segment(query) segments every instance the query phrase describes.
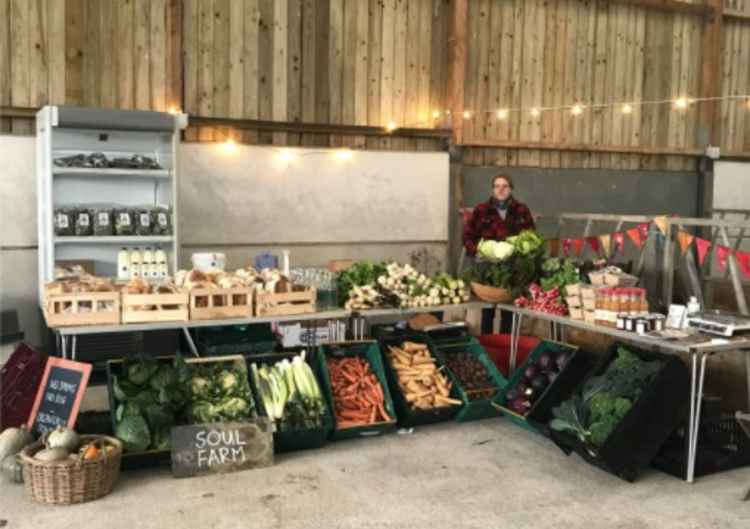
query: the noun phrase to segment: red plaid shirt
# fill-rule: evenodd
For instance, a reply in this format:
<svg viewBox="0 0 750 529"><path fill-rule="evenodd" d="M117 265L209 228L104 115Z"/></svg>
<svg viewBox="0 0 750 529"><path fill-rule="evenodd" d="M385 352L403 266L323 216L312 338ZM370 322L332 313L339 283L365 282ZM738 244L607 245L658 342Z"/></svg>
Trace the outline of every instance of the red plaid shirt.
<svg viewBox="0 0 750 529"><path fill-rule="evenodd" d="M519 234L522 230L535 229L535 225L530 209L524 204L511 197L505 220L500 215L492 199L476 206L469 221L464 225L463 240L468 255L472 256L476 254L478 244L481 239L502 241L511 236Z"/></svg>

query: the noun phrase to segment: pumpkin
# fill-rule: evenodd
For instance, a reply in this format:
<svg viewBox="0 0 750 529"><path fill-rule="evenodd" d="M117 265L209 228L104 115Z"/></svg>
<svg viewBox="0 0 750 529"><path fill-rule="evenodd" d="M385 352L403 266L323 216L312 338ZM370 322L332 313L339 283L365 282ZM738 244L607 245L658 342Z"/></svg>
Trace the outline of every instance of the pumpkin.
<svg viewBox="0 0 750 529"><path fill-rule="evenodd" d="M60 461L60 460L68 458L68 451L60 446L56 448L48 448L41 450L35 454L34 458L41 461L48 462Z"/></svg>
<svg viewBox="0 0 750 529"><path fill-rule="evenodd" d="M62 448L66 450L66 452L72 452L78 449L80 442L78 434L73 430L69 428L58 426L56 429L48 433L45 439L45 446L48 448Z"/></svg>
<svg viewBox="0 0 750 529"><path fill-rule="evenodd" d="M17 455L13 454L14 455L9 455L2 460L1 469L3 474L10 482L17 483L23 483L23 467L20 461L18 460Z"/></svg>
<svg viewBox="0 0 750 529"><path fill-rule="evenodd" d="M15 455L34 440L30 432L24 427L18 428L8 428L0 434L0 462L2 462L10 455Z"/></svg>

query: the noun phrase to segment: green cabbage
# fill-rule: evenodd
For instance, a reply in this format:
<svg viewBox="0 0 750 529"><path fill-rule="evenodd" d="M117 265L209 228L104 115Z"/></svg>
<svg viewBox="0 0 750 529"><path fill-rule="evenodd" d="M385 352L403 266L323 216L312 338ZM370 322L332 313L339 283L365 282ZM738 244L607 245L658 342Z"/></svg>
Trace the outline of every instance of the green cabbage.
<svg viewBox="0 0 750 529"><path fill-rule="evenodd" d="M508 242L503 241L481 240L478 245L477 249L480 256L487 259L502 261L507 259L514 253L515 249L513 245Z"/></svg>

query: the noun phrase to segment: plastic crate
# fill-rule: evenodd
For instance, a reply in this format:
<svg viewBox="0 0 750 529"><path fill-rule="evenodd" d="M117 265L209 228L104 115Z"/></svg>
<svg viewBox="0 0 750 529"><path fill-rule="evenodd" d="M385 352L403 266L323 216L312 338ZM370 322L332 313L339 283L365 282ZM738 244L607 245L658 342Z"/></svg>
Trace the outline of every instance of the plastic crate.
<svg viewBox="0 0 750 529"><path fill-rule="evenodd" d="M234 354L241 354L245 355L270 353L277 350L279 346L279 339L272 331L269 324L254 324L224 327L213 327L199 328L195 330L196 345L202 356L220 356Z"/></svg>
<svg viewBox="0 0 750 529"><path fill-rule="evenodd" d="M493 401L510 421L528 430L548 436L549 432L546 424L552 417L552 409L569 396L580 386L591 366L584 356L580 354L577 347L572 345L549 341L542 341L531 352L524 363L516 370L506 386L506 391L500 393ZM572 355L553 383L549 384L525 415L518 414L507 407L506 392L520 383L523 378L524 370L546 352L553 352L558 353L566 352Z"/></svg>
<svg viewBox="0 0 750 529"><path fill-rule="evenodd" d="M654 352L643 351L633 347L615 343L589 376L601 375L617 355L617 348L622 346L647 361L659 360L663 362L662 368L655 376L651 384L644 389L641 395L602 446L594 449L580 441L577 437L566 432L550 431L553 441L566 453L577 452L586 462L630 482L634 481L643 469L652 462L666 441L687 416L689 404L690 378L688 370L679 358Z"/></svg>
<svg viewBox="0 0 750 529"><path fill-rule="evenodd" d="M321 428L290 431L274 431L274 449L276 453L308 449L319 448L325 445L333 430L333 418L328 400L324 396L325 406L325 414L323 420L323 424ZM257 355L247 359L248 365L249 380L259 414L267 417L267 412L263 406L258 389L254 381L250 364L254 363L265 364L272 364L285 359L292 359L300 353L294 352L282 352ZM310 365L316 378L321 391L324 395L322 379L320 368L320 363L317 359L318 352L311 352L307 351L305 359Z"/></svg>
<svg viewBox="0 0 750 529"><path fill-rule="evenodd" d="M700 425L694 475L699 477L743 467L750 465L750 437L741 427L734 415L722 415L703 419ZM666 442L653 462L652 466L664 472L684 480L687 466L685 443L686 428L682 426Z"/></svg>
<svg viewBox="0 0 750 529"><path fill-rule="evenodd" d="M387 353L389 345L399 347L405 342L423 343L427 345L438 366L443 366L440 360L435 354L434 348L425 334L419 333L399 334L379 338L379 343L389 387L398 419L398 426L407 428L451 420L462 407L458 405L442 406L427 410L415 409L406 400L400 387L397 375L391 363ZM454 382L449 397L461 400L461 396Z"/></svg>
<svg viewBox="0 0 750 529"><path fill-rule="evenodd" d="M445 343L441 345L435 345L435 353L441 364L445 364L447 356L455 353L466 352L472 354L483 365L496 388L496 393L490 398L471 400L458 377L448 368L446 368L458 391L459 398L465 403L456 415L457 422L464 422L500 416L501 412L492 404L493 399L505 390L508 381L500 372L476 339L469 337L459 342Z"/></svg>
<svg viewBox="0 0 750 529"><path fill-rule="evenodd" d="M46 358L22 342L16 348L0 371L0 431L10 427L16 427L26 423L33 406L34 401L46 364Z"/></svg>
<svg viewBox="0 0 750 529"><path fill-rule="evenodd" d="M504 376L509 378L510 374L509 366L510 362L511 334L492 334L478 337L478 341L486 350L490 358ZM541 343L541 339L531 336L519 336L518 347L516 358L516 366L523 364L531 351Z"/></svg>
<svg viewBox="0 0 750 529"><path fill-rule="evenodd" d="M348 342L331 343L320 346L317 357L322 377L323 389L329 404L329 408L334 414L334 429L331 435L331 440L341 440L378 435L396 430L396 414L390 393L378 345L376 341L352 341ZM326 360L328 356L337 357L362 357L368 360L371 369L380 383L384 396L384 406L387 413L392 417L391 421L381 422L366 426L341 429L336 429L335 408Z"/></svg>

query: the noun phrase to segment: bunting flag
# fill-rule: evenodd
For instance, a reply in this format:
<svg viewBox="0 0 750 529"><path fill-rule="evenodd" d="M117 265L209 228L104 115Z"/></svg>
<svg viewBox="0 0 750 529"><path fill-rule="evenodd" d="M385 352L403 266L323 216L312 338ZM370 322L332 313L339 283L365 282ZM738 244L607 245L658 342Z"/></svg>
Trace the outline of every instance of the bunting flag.
<svg viewBox="0 0 750 529"><path fill-rule="evenodd" d="M571 256L570 255L570 251L572 243L572 239L564 239L562 245L563 254L567 257Z"/></svg>
<svg viewBox="0 0 750 529"><path fill-rule="evenodd" d="M700 265L703 265L706 257L711 246L711 242L707 240L700 238L694 238L695 242L698 253L698 260Z"/></svg>
<svg viewBox="0 0 750 529"><path fill-rule="evenodd" d="M642 242L644 242L648 239L649 235L649 231L650 225L649 223L642 223L636 226L639 232L640 236ZM640 244L639 247L640 249Z"/></svg>
<svg viewBox="0 0 750 529"><path fill-rule="evenodd" d="M750 278L750 253L739 251L735 252L735 257L740 270L746 278Z"/></svg>
<svg viewBox="0 0 750 529"><path fill-rule="evenodd" d="M615 244L616 252L623 253L624 251L624 234L621 232L617 232L612 234L612 238Z"/></svg>
<svg viewBox="0 0 750 529"><path fill-rule="evenodd" d="M640 249L642 245L642 236L641 232L640 227L636 227L630 229L626 232L628 236L635 245Z"/></svg>
<svg viewBox="0 0 750 529"><path fill-rule="evenodd" d="M695 237L688 232L681 230L677 233L677 237L680 247L682 256L684 255L689 247L692 243Z"/></svg>
<svg viewBox="0 0 750 529"><path fill-rule="evenodd" d="M599 238L595 236L591 236L586 239L586 240L593 251L594 253L598 255L600 250L600 243Z"/></svg>
<svg viewBox="0 0 750 529"><path fill-rule="evenodd" d="M549 247L549 253L551 257L557 257L559 253L560 248L560 240L558 239L550 239L549 241L548 239Z"/></svg>
<svg viewBox="0 0 750 529"><path fill-rule="evenodd" d="M666 234L667 230L667 217L665 216L659 216L654 218L654 222L655 224L661 232L662 234Z"/></svg>
<svg viewBox="0 0 750 529"><path fill-rule="evenodd" d="M727 260L732 250L731 248L722 245L718 245L716 249L716 253L719 271L724 272L727 264Z"/></svg>
<svg viewBox="0 0 750 529"><path fill-rule="evenodd" d="M580 257L582 252L584 241L583 239L575 239L573 242L576 257Z"/></svg>
<svg viewBox="0 0 750 529"><path fill-rule="evenodd" d="M605 256L609 257L610 253L611 235L607 234L599 236L600 243L605 255Z"/></svg>

